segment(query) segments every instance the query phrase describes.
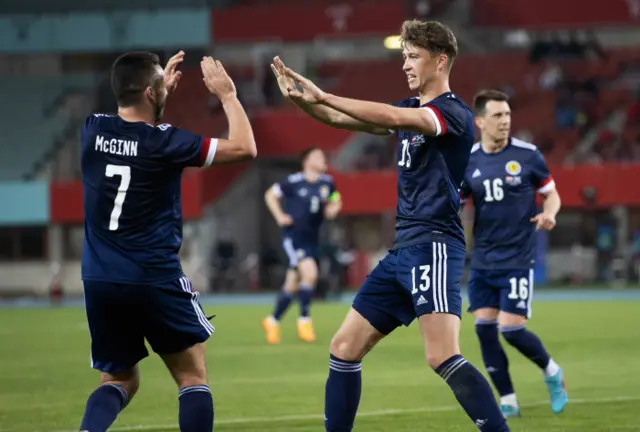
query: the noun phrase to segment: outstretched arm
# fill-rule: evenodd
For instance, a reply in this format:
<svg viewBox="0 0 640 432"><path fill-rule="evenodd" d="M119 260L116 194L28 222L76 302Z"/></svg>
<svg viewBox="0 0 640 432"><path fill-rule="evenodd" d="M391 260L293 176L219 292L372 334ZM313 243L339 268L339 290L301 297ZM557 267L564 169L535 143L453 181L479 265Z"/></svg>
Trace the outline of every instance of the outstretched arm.
<svg viewBox="0 0 640 432"><path fill-rule="evenodd" d="M286 67L279 57L276 56L271 66L272 71L276 77L283 96L291 101L303 111L315 119L325 124L335 128L364 132L381 135L388 135L393 132L387 128L383 128L377 125L361 121L328 106L316 104L315 105L306 103L302 98L293 98L289 97L289 90L295 89L295 81L286 75Z"/></svg>
<svg viewBox="0 0 640 432"><path fill-rule="evenodd" d="M396 107L382 103L358 100L336 96L322 91L311 81L289 68L286 68L286 75L299 84L303 91L301 92L294 88L289 91L289 96L292 100L301 99L306 103L312 105L322 105L333 109L362 122L376 125L381 128L397 130L401 129L410 130L433 136L439 135L444 132L442 125L441 115L437 108L430 106L423 107L419 109L409 109Z"/></svg>

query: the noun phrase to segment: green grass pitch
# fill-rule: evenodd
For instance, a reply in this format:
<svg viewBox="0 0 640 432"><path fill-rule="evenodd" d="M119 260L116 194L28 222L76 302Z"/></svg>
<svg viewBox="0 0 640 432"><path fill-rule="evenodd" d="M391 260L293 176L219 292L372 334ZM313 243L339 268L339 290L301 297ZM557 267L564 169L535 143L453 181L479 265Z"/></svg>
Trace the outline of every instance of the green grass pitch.
<svg viewBox="0 0 640 432"><path fill-rule="evenodd" d="M523 418L510 420L512 431L640 431L640 323L639 302L592 302L536 303L530 327L539 334L555 359L565 368L571 402L560 416L552 415L540 371L508 346L511 370L522 407ZM331 336L341 323L348 307L344 304L317 304L312 311L319 340L314 344L304 344L296 338L294 309L283 322L283 345L267 346L259 321L270 311L268 306L205 307L206 311L217 313L214 323L217 331L208 344L209 375L216 408L216 431L271 432L324 430L322 418L325 380L328 372L328 347ZM97 383L98 373L89 368L89 338L83 310L78 308L46 309L0 309L0 431L72 431L78 428L86 398ZM399 329L376 348L363 362L363 394L355 431L474 431L475 427L458 406L447 386L427 367L418 328L414 323L409 329ZM177 390L159 359L153 355L141 363L141 390L115 424L113 430L177 431ZM461 340L463 355L483 371L471 315L465 313Z"/></svg>

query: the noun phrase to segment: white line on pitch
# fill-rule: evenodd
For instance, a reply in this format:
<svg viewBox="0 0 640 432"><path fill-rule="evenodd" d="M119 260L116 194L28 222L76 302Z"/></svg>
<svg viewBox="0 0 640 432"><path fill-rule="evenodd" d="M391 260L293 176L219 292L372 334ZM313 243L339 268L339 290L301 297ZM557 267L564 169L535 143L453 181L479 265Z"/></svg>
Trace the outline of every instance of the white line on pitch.
<svg viewBox="0 0 640 432"><path fill-rule="evenodd" d="M302 420L322 420L324 415L318 414L304 414L300 415L292 415L269 417L256 417L234 418L216 420L215 425L234 424L267 423L272 423ZM459 405L447 405L449 406L431 407L406 408L379 410L358 413L357 417L366 417L417 413L454 411L460 409ZM640 396L621 396L617 397L586 399L581 398L575 399L569 399L569 405L580 405L585 404L636 401L640 400ZM164 424L162 425L145 425L123 426L110 428L110 431L119 432L178 429L178 424ZM550 402L547 400L521 404L522 407L532 407L545 405ZM76 432L78 431L66 430L64 431L49 431L52 432Z"/></svg>

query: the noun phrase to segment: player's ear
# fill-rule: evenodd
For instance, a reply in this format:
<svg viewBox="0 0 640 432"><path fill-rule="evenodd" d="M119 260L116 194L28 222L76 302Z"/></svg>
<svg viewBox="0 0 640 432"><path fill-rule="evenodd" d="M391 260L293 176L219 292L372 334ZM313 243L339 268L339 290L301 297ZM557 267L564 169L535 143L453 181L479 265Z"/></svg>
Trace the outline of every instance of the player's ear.
<svg viewBox="0 0 640 432"><path fill-rule="evenodd" d="M145 97L150 100L155 102L156 100L156 94L155 90L151 87L150 86L145 88L144 93Z"/></svg>
<svg viewBox="0 0 640 432"><path fill-rule="evenodd" d="M482 129L484 125L484 118L480 116L475 116L474 118L474 122L476 126L480 129Z"/></svg>
<svg viewBox="0 0 640 432"><path fill-rule="evenodd" d="M438 60L438 67L442 67L440 68L446 69L446 68L448 64L448 56L445 54L440 54Z"/></svg>

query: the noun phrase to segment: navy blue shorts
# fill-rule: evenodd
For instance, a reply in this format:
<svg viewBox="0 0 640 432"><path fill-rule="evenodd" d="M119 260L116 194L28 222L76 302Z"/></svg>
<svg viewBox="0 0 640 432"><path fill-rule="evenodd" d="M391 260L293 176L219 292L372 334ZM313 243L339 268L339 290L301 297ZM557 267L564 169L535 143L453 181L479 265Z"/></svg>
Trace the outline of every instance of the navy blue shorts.
<svg viewBox="0 0 640 432"><path fill-rule="evenodd" d="M311 258L316 260L316 254L317 248L315 244L306 243L295 240L291 237L284 236L283 239L283 248L287 256L289 263L289 268L296 269L299 262L307 258Z"/></svg>
<svg viewBox="0 0 640 432"><path fill-rule="evenodd" d="M388 334L402 324L408 326L415 318L432 313L448 313L461 316L461 283L465 259L465 248L461 245L442 242L430 242L392 250L385 256L367 277L355 298L352 306L381 333Z"/></svg>
<svg viewBox="0 0 640 432"><path fill-rule="evenodd" d="M191 283L187 277L182 277L178 280L154 285L134 285L87 280L83 281L84 285L85 304L91 339L91 349L92 367L104 372L115 372L132 368L141 360L149 355L145 345L145 338L157 354L170 354L180 352L196 344L206 341L214 330L199 303L199 293L193 292Z"/></svg>
<svg viewBox="0 0 640 432"><path fill-rule="evenodd" d="M533 269L503 270L490 270L472 269L469 277L468 290L470 304L468 310L472 312L481 308L491 308L531 318L531 304L534 286Z"/></svg>

